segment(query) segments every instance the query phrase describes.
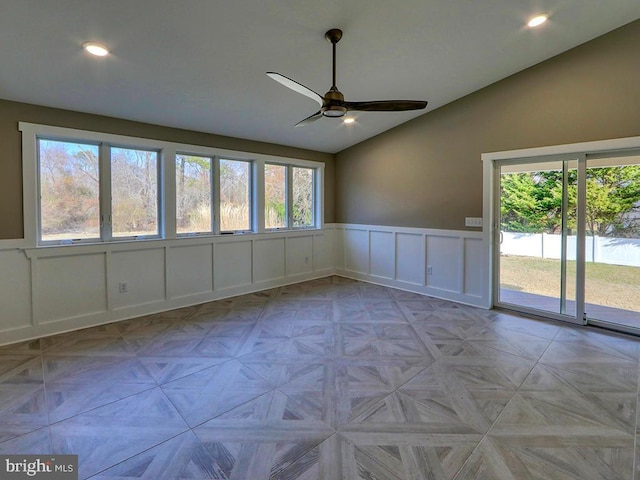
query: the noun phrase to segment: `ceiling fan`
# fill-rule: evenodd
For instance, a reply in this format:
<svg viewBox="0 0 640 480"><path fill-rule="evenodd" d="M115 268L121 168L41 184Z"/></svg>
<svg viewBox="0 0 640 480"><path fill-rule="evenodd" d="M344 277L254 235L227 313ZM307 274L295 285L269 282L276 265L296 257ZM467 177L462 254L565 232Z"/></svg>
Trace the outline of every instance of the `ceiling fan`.
<svg viewBox="0 0 640 480"><path fill-rule="evenodd" d="M296 127L306 125L315 121L322 117L342 117L349 111L404 111L424 109L427 105L427 101L399 100L376 101L346 102L343 95L336 86L336 45L342 37L343 32L339 29L331 29L325 33L325 38L332 44L333 58L332 85L329 91L323 96L303 85L287 77L276 72L267 72L268 76L287 87L318 102L320 106L319 111L297 123Z"/></svg>

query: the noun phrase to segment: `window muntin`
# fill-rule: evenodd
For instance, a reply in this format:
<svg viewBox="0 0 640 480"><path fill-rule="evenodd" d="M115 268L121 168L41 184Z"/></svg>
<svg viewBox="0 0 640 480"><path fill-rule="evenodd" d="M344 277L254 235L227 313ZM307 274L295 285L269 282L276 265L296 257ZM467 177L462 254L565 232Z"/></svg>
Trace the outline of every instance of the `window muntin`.
<svg viewBox="0 0 640 480"><path fill-rule="evenodd" d="M288 174L287 166L267 163L264 170L265 186L265 200L264 204L265 208L265 229L287 228L288 224L288 212L287 203L288 196L287 192L288 184L287 178Z"/></svg>
<svg viewBox="0 0 640 480"><path fill-rule="evenodd" d="M314 176L315 170L311 168L307 168L292 166L292 206L291 210L292 218L292 224L294 228L306 228L311 227L315 224L314 219L314 210L315 200L314 202L315 191Z"/></svg>
<svg viewBox="0 0 640 480"><path fill-rule="evenodd" d="M118 147L112 147L110 160L111 180L112 238L159 236L159 224L158 166L158 151Z"/></svg>
<svg viewBox="0 0 640 480"><path fill-rule="evenodd" d="M95 144L44 139L40 137L37 141L38 161L38 171L40 191L40 240L44 242L63 241L77 241L100 238L100 181L99 146Z"/></svg>
<svg viewBox="0 0 640 480"><path fill-rule="evenodd" d="M252 224L252 216L251 193L252 184L251 179L251 162L242 160L219 159L220 203L220 232L246 231L250 231Z"/></svg>
<svg viewBox="0 0 640 480"><path fill-rule="evenodd" d="M176 234L181 235L199 233L211 233L213 229L212 215L213 207L212 184L212 158L202 156L177 154L175 159L176 177Z"/></svg>

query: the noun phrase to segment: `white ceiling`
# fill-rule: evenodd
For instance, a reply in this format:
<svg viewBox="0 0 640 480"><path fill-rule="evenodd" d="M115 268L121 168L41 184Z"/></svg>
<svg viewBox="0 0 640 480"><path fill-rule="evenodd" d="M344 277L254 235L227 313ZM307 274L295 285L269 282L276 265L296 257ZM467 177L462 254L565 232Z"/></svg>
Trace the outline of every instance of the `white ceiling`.
<svg viewBox="0 0 640 480"><path fill-rule="evenodd" d="M294 123L317 111L317 104L269 79L264 72L277 71L324 95L331 85L331 45L323 38L326 30L336 27L345 32L338 46L338 86L348 101L400 99L429 100L427 112L640 17L640 0L630 0L180 0L0 0L0 98L334 153L416 117L425 111L396 113L358 112L355 125L346 126L338 119L323 118L307 127L293 128ZM111 47L112 55L103 59L91 58L79 47L87 40L101 41ZM551 14L549 23L536 31L523 26L528 18L542 10Z"/></svg>

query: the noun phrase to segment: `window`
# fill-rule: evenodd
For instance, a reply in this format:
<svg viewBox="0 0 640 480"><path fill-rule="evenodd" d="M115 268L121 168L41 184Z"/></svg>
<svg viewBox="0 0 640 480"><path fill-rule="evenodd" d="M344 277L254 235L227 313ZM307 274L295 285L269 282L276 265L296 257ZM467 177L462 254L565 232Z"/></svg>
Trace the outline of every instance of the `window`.
<svg viewBox="0 0 640 480"><path fill-rule="evenodd" d="M47 242L95 239L100 239L99 150L98 145L72 142L38 139L39 164L40 206L40 239Z"/></svg>
<svg viewBox="0 0 640 480"><path fill-rule="evenodd" d="M317 162L241 152L141 138L20 122L19 128L22 133L25 242L29 246L157 239L174 239L187 236L244 233L262 233L279 229L315 228L321 226L322 208L323 165Z"/></svg>
<svg viewBox="0 0 640 480"><path fill-rule="evenodd" d="M213 231L212 212L213 208L212 195L212 159L208 157L178 154L175 161L176 173L176 234L210 233Z"/></svg>
<svg viewBox="0 0 640 480"><path fill-rule="evenodd" d="M298 167L293 166L292 169L292 215L293 227L311 227L315 225L314 212L314 194L315 190L314 175L314 169Z"/></svg>
<svg viewBox="0 0 640 480"><path fill-rule="evenodd" d="M111 187L112 209L112 234L113 238L122 237L155 236L159 235L158 216L158 151L117 148L111 148Z"/></svg>
<svg viewBox="0 0 640 480"><path fill-rule="evenodd" d="M265 229L289 228L309 228L315 225L314 211L315 207L315 169L290 165L267 164L265 166Z"/></svg>
<svg viewBox="0 0 640 480"><path fill-rule="evenodd" d="M251 189L251 163L247 161L220 159L220 228L221 232L241 231L250 231L252 226Z"/></svg>
<svg viewBox="0 0 640 480"><path fill-rule="evenodd" d="M269 229L282 228L287 227L288 223L287 200L287 167L283 165L265 164L265 228Z"/></svg>
<svg viewBox="0 0 640 480"><path fill-rule="evenodd" d="M159 236L158 179L158 151L104 146L109 158L108 162L101 156L102 146L98 144L40 138L37 142L40 197L39 213L40 219L39 241L45 243L61 243L106 240L116 238ZM102 200L111 198L111 204Z"/></svg>

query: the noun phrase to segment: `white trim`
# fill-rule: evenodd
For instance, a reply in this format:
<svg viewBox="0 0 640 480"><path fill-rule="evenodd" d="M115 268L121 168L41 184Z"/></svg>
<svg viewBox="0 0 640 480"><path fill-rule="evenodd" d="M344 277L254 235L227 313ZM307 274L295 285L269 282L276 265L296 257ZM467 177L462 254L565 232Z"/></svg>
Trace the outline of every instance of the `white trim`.
<svg viewBox="0 0 640 480"><path fill-rule="evenodd" d="M22 303L16 302L16 294L0 289L0 321L0 344L15 342L197 304L335 274L333 258L333 225L323 230L289 231L259 234L198 237L180 239L119 242L25 248L22 252L0 251L0 268L19 268L20 278L29 279L18 286ZM242 275L216 264L216 249L227 260L233 255L230 265L244 269ZM281 242L283 254L275 257L261 247L266 242ZM305 271L288 270L288 261L310 265ZM296 249L297 238L310 238L307 250ZM123 294L118 291L118 282L129 282L129 292ZM81 280L82 276L93 279L85 290ZM208 251L207 260L203 262L203 253ZM2 265L3 258L7 258L8 264ZM105 305L96 309L95 303Z"/></svg>
<svg viewBox="0 0 640 480"><path fill-rule="evenodd" d="M432 236L451 237L456 237L463 236L466 238L471 238L482 239L483 237L482 232L475 230L458 230L434 229L415 227L403 227L361 224L339 223L334 225L338 228L369 231L371 230L383 232L416 234Z"/></svg>
<svg viewBox="0 0 640 480"><path fill-rule="evenodd" d="M255 198L252 198L252 227L254 231L261 234L266 233L269 231L265 228L265 214L264 201L263 204L263 208L259 208L257 198L265 199L265 164L268 163L261 159L255 161L251 179L253 183L252 190L255 194Z"/></svg>
<svg viewBox="0 0 640 480"><path fill-rule="evenodd" d="M162 149L159 154L159 158L160 168L159 172L162 186L158 212L161 222L162 229L160 232L161 237L168 239L173 239L178 237L176 225L177 202L176 175L176 157L178 153L174 146L170 145Z"/></svg>
<svg viewBox="0 0 640 480"><path fill-rule="evenodd" d="M577 323L584 323L584 317L586 313L586 282L586 214L585 209L587 205L587 195L586 197L587 184L586 180L587 172L586 155L582 155L578 162L577 209L576 213L577 221L577 232L576 267L576 283L575 287L576 319Z"/></svg>
<svg viewBox="0 0 640 480"><path fill-rule="evenodd" d="M621 150L640 148L640 136L576 143L570 144L529 148L515 150L484 153L481 156L482 161L489 161L553 155L564 155L596 153Z"/></svg>
<svg viewBox="0 0 640 480"><path fill-rule="evenodd" d="M285 165L286 171L286 179L285 183L286 195L286 209L287 227L292 229L295 228L293 224L293 168Z"/></svg>
<svg viewBox="0 0 640 480"><path fill-rule="evenodd" d="M37 232L39 231L38 208L39 202L38 198L37 149L37 131L32 125L19 123L19 128L22 132L22 165L23 187L23 233L25 245L36 245L37 241Z"/></svg>
<svg viewBox="0 0 640 480"><path fill-rule="evenodd" d="M316 197L315 202L314 223L316 228L323 229L324 225L325 197L324 198L325 184L325 164L323 163L315 170L314 177L314 184L316 189L315 193Z"/></svg>
<svg viewBox="0 0 640 480"><path fill-rule="evenodd" d="M219 191L220 193L220 168L219 157L212 157L212 187L213 205L212 220L212 230L214 235L220 235L221 233L220 225L221 205Z"/></svg>
<svg viewBox="0 0 640 480"><path fill-rule="evenodd" d="M20 252L0 251L0 262L5 254L11 268L19 268L21 277L27 279L19 287L20 294L0 291L0 307L9 305L7 324L0 326L0 343L10 343L145 315L336 274L434 297L484 308L490 303L487 285L482 282L482 265L485 255L484 237L481 232L351 224L327 224L324 229L291 230L240 235L222 235L76 245L67 245L27 248ZM270 240L281 241L284 254L275 257L262 247ZM83 291L78 291L78 275L98 281ZM382 232L390 235L372 251L374 234ZM426 277L426 261L436 261L433 276ZM118 282L128 281L130 291L125 294L118 293ZM351 244L345 240L345 232L357 232ZM103 300L105 307L95 310L97 300ZM103 263L96 261L96 256L103 256ZM16 298L23 298L22 303L11 302ZM356 270L347 268L347 259Z"/></svg>
<svg viewBox="0 0 640 480"><path fill-rule="evenodd" d="M45 248L52 245L59 246L58 242L38 242L39 222L39 196L37 162L37 137L44 137L64 141L88 142L101 144L101 176L109 174L103 150L108 149L110 145L126 148L148 149L158 152L158 235L136 240L132 237L109 238L104 232L109 231L110 194L110 182L101 181L101 213L104 217L99 243L138 241L147 241L153 239L168 240L190 238L189 234L177 236L175 216L176 212L175 157L177 153L189 152L193 154L212 158L213 190L214 199L212 220L214 224L212 235L219 234L220 204L216 200L219 195L219 159L250 162L251 231L237 233L264 233L264 190L264 166L266 162L292 166L314 169L316 182L319 186L315 192L315 224L311 227L304 227L305 230L322 230L324 206L324 163L296 158L246 152L136 137L23 122L19 122L19 129L22 133L23 203L23 219L24 239L0 240L0 250L19 248ZM72 243L73 246L88 244L99 240L90 240ZM292 231L297 229L287 228Z"/></svg>
<svg viewBox="0 0 640 480"><path fill-rule="evenodd" d="M6 240L0 240L0 251L6 250L21 249L26 248L28 245L26 239L10 239Z"/></svg>
<svg viewBox="0 0 640 480"><path fill-rule="evenodd" d="M90 131L25 122L19 122L19 130L35 139L36 135L47 136L55 136L56 139L113 143L123 147L144 147L156 150L170 147L180 152L188 152L197 155L217 156L225 158L250 161L255 160L261 160L316 168L324 164L320 162L291 157L277 156L267 154L255 153L197 145L138 137Z"/></svg>
<svg viewBox="0 0 640 480"><path fill-rule="evenodd" d="M499 216L497 212L499 203L498 178L499 173L497 166L499 161L523 159L546 157L548 158L565 156L578 159L583 165L589 154L619 153L626 150L635 150L640 148L640 136L550 146L538 147L498 152L483 153L481 157L483 164L483 216L485 220L483 230L484 240L488 247L489 255L485 262L485 268L487 272L489 281L487 285L490 290L489 298L491 299L490 308L496 304L497 286L497 280L495 272L498 267L499 251L497 233L499 229ZM523 312L546 315L552 318L566 320L570 317L551 315L546 312L535 311L531 312L527 308L522 308ZM581 318L576 318L575 321L581 323ZM577 298L578 302L584 299Z"/></svg>
<svg viewBox="0 0 640 480"><path fill-rule="evenodd" d="M336 224L335 229L334 251L337 253L335 269L337 274L351 278L392 287L425 295L483 308L488 308L490 301L488 296L489 290L482 277L486 250L483 233L475 231L467 231L353 224ZM388 256L380 249L375 250L384 257L376 267L378 260L374 254L372 244L372 233L391 233L393 241L389 246ZM402 249L399 241L404 235L406 239L413 238L413 247L408 251ZM394 264L388 269L388 275L377 274L383 264L391 258ZM481 248L467 251L467 241L480 242ZM433 268L433 275L427 275L427 263L434 261L438 266ZM480 285L478 291L466 291L467 282L471 285ZM435 240L432 247L428 239Z"/></svg>
<svg viewBox="0 0 640 480"><path fill-rule="evenodd" d="M103 241L108 242L113 240L112 231L111 196L111 162L105 159L110 159L111 153L111 149L109 145L101 143L99 153L99 165L100 175L99 179L100 219L100 237ZM40 232L40 228L38 225L37 232Z"/></svg>

